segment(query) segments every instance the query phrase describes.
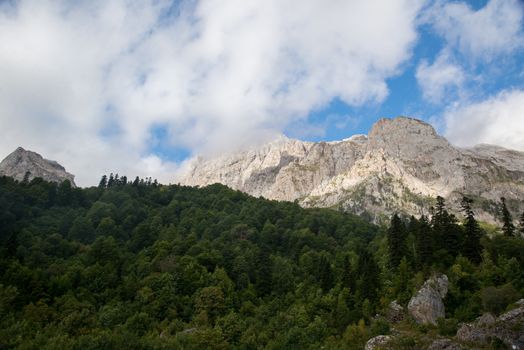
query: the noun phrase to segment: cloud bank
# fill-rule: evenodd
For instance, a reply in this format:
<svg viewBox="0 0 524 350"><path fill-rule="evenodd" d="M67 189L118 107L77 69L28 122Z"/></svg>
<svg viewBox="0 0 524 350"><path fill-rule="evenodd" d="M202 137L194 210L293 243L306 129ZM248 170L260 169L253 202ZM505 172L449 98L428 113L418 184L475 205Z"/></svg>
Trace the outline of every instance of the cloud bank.
<svg viewBox="0 0 524 350"><path fill-rule="evenodd" d="M422 90L424 98L433 103L440 103L446 95L448 98L454 88L459 90L465 79L465 74L462 68L456 64L450 61L450 56L446 53L441 53L431 65L425 60L422 61L417 68L416 73L416 78Z"/></svg>
<svg viewBox="0 0 524 350"><path fill-rule="evenodd" d="M497 95L484 101L463 106L454 106L445 113L446 135L452 143L462 146L470 146L482 143L486 143L503 146L511 149L524 150L524 91L517 90L513 91L503 91Z"/></svg>
<svg viewBox="0 0 524 350"><path fill-rule="evenodd" d="M217 151L243 143L260 141L276 133L337 97L352 106L381 102L389 94L385 79L398 73L400 65L409 58L417 37L415 21L423 1L414 0L354 1L304 1L299 4L291 0L245 1L204 0L200 1L62 1L28 0L0 5L0 128L4 131L0 143L0 153L5 155L19 145L41 152L45 156L59 161L75 174L80 185L95 185L100 174L112 171L133 175L152 175L169 182L180 164L159 158L149 147L159 128L167 136L161 141L169 147L187 148L194 153Z"/></svg>
<svg viewBox="0 0 524 350"><path fill-rule="evenodd" d="M424 12L423 22L430 25L434 32L444 40L444 44L433 65L424 60L418 64L416 76L420 88L426 101L433 103L441 103L444 108L440 121L444 123L445 135L453 142L461 146L471 146L481 143L495 144L524 151L524 92L522 84L496 85L497 80L508 81L508 74L514 74L513 66L523 65L515 55L522 54L524 47L524 2L517 0L490 0L482 8L475 10L464 2L453 2L437 1Z"/></svg>
<svg viewBox="0 0 524 350"><path fill-rule="evenodd" d="M436 31L446 39L448 45L467 57L475 61L482 60L490 61L502 54L508 54L524 46L524 36L522 29L524 6L520 0L491 0L483 7L476 11L464 2L445 2L440 0L426 13L427 21L433 25Z"/></svg>

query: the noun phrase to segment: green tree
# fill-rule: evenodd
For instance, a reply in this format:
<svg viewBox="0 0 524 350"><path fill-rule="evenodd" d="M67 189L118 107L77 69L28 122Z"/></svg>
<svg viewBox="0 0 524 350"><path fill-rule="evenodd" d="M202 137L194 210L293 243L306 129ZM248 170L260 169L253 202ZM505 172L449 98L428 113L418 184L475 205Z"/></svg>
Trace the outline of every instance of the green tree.
<svg viewBox="0 0 524 350"><path fill-rule="evenodd" d="M501 197L500 202L501 200L501 213L503 225L502 230L505 236L513 236L514 234L515 229L512 216L507 207L505 197Z"/></svg>
<svg viewBox="0 0 524 350"><path fill-rule="evenodd" d="M524 212L520 215L519 222L519 232L522 238L523 237L524 239Z"/></svg>
<svg viewBox="0 0 524 350"><path fill-rule="evenodd" d="M411 277L413 276L413 272L406 258L407 257L403 257L393 278L393 294L396 299L402 304L406 304L411 297L412 293L410 283Z"/></svg>
<svg viewBox="0 0 524 350"><path fill-rule="evenodd" d="M348 289L351 293L354 293L355 289L355 277L352 268L349 256L345 254L343 261L341 280L342 284L343 287Z"/></svg>
<svg viewBox="0 0 524 350"><path fill-rule="evenodd" d="M113 173L110 173L110 175L107 181L107 186L108 188L113 187L115 183L115 179Z"/></svg>
<svg viewBox="0 0 524 350"><path fill-rule="evenodd" d="M406 229L404 224L401 220L397 214L394 214L391 220L390 226L387 232L387 236L389 265L391 269L396 269L400 263L401 259L405 256L407 248L406 243Z"/></svg>
<svg viewBox="0 0 524 350"><path fill-rule="evenodd" d="M256 287L257 293L261 296L265 296L270 294L272 290L272 265L270 257L269 250L267 247L263 247L260 252L257 259L256 283Z"/></svg>
<svg viewBox="0 0 524 350"><path fill-rule="evenodd" d="M94 229L91 220L83 216L79 216L74 220L69 232L69 238L75 240L85 243L91 243L94 239Z"/></svg>
<svg viewBox="0 0 524 350"><path fill-rule="evenodd" d="M446 210L444 197L437 196L437 203L434 214L431 221L435 248L441 249L449 254L453 257L457 255L460 249L460 234L461 236L460 228L456 222L456 218Z"/></svg>
<svg viewBox="0 0 524 350"><path fill-rule="evenodd" d="M211 324L214 324L216 318L222 314L225 309L225 301L224 294L221 287L211 286L203 288L197 295L195 302L196 310L197 314L200 313L205 313L207 316Z"/></svg>
<svg viewBox="0 0 524 350"><path fill-rule="evenodd" d="M320 285L323 291L326 292L333 288L335 282L334 278L334 274L331 265L329 261L325 256L321 256L319 267L319 277Z"/></svg>
<svg viewBox="0 0 524 350"><path fill-rule="evenodd" d="M417 264L421 267L425 267L430 265L432 261L433 247L433 241L431 227L426 217L422 216L415 224L414 230L415 238L415 252L416 260Z"/></svg>
<svg viewBox="0 0 524 350"><path fill-rule="evenodd" d="M380 287L380 270L372 254L367 249L363 249L360 253L358 263L358 273L359 279L357 285L357 293L360 300L362 302L366 299L377 303L378 292Z"/></svg>
<svg viewBox="0 0 524 350"><path fill-rule="evenodd" d="M481 260L481 246L480 239L482 234L481 230L472 210L471 205L474 202L469 198L464 196L461 203L462 210L465 214L464 233L464 238L462 251L463 255L469 259L474 263L478 264Z"/></svg>
<svg viewBox="0 0 524 350"><path fill-rule="evenodd" d="M107 175L104 174L101 178L98 186L100 188L106 188L107 186Z"/></svg>

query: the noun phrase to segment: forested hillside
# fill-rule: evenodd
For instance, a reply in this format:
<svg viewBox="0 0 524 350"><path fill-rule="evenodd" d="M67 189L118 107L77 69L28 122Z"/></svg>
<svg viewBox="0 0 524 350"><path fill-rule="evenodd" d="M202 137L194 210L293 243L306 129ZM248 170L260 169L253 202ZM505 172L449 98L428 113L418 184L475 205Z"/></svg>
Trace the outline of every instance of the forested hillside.
<svg viewBox="0 0 524 350"><path fill-rule="evenodd" d="M8 177L0 177L0 349L360 349L371 336L391 333L392 326L384 317L391 301L396 300L404 306L428 276L435 272L446 273L450 280L450 291L445 301L447 318L434 327L420 327L408 318L399 327L402 331L395 348L418 349L427 337L455 332L459 322L471 321L486 311L498 314L524 294L524 241L515 227L481 229L468 205L469 201L464 199L465 218L456 219L446 211L444 202L440 198L433 219L393 217L390 228L379 228L355 216L327 209L303 209L298 204L257 199L219 184L200 188L160 185L150 179L132 181L112 176L103 178L98 188L72 188L67 180L59 185L38 179L19 183Z"/></svg>

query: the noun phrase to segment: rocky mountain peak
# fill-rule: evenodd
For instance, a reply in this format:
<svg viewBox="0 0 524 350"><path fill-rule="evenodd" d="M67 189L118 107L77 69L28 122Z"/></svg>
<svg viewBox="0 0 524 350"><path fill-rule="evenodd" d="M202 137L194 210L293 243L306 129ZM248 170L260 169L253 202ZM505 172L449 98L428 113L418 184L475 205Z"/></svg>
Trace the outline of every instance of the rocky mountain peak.
<svg viewBox="0 0 524 350"><path fill-rule="evenodd" d="M451 146L443 137L439 136L433 127L429 124L419 120L407 117L399 117L392 119L381 119L373 125L369 133L369 148L374 149L383 149L390 155L403 152L408 156L415 152L419 153L422 152L426 153L428 150L427 145L431 146L430 151L432 151L436 148L447 148Z"/></svg>
<svg viewBox="0 0 524 350"><path fill-rule="evenodd" d="M12 177L16 180L23 181L27 173L29 174L28 179L30 180L37 177L43 178L44 180L59 183L68 179L74 187L74 176L66 171L64 167L55 161L46 159L39 154L35 152L19 147L6 157L0 164L0 176L7 176Z"/></svg>
<svg viewBox="0 0 524 350"><path fill-rule="evenodd" d="M368 213L374 221L380 221L396 211L410 215L429 214L437 194L447 199L451 210L459 215L460 201L464 194L475 198L477 216L483 221L496 222L497 203L503 195L508 200L516 215L522 213L524 193L524 153L491 146L483 146L466 149L454 147L429 124L413 118L398 117L393 119L380 119L371 129L368 135L356 135L340 141L324 142L306 142L289 139L281 139L258 148L206 160L201 158L194 162L186 177L181 180L182 184L203 186L215 183L220 183L255 196L262 196L270 199L296 201L307 207L334 207L359 214Z"/></svg>

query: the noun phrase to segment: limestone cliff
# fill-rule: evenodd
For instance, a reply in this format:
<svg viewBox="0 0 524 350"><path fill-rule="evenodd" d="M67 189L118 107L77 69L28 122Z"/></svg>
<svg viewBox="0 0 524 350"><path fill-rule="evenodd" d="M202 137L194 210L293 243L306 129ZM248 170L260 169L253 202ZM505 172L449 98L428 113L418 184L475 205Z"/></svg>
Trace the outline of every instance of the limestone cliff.
<svg viewBox="0 0 524 350"><path fill-rule="evenodd" d="M65 168L55 161L44 159L40 154L18 147L15 151L8 155L0 164L0 176L8 176L22 182L27 172L28 176L28 180L38 177L42 178L47 181L59 183L68 179L74 187L74 175L66 172Z"/></svg>
<svg viewBox="0 0 524 350"><path fill-rule="evenodd" d="M366 212L375 222L396 211L417 215L428 213L435 196L440 195L447 199L452 211L458 211L458 204L463 195L471 196L475 200L476 211L480 219L491 222L495 221L497 203L502 195L507 198L509 206L517 213L523 211L522 202L524 198L524 153L488 145L481 145L468 149L461 149L453 146L427 123L411 118L400 117L393 119L382 119L373 126L368 135L357 135L341 141L331 142L304 142L283 137L262 147L211 159L197 158L183 180L182 184L203 186L214 183L220 183L253 195L279 200L297 201L304 206L334 207L361 214Z"/></svg>

